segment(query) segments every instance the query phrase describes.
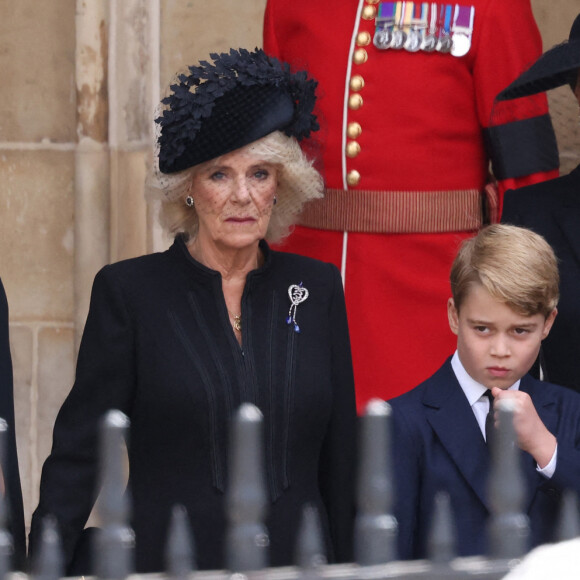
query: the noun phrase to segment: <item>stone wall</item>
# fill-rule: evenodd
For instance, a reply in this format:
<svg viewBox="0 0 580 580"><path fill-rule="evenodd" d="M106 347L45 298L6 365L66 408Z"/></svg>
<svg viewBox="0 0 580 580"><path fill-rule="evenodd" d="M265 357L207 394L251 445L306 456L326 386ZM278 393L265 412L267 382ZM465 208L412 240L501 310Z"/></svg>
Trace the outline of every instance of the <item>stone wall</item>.
<svg viewBox="0 0 580 580"><path fill-rule="evenodd" d="M143 201L143 182L146 171L154 105L176 71L216 50L225 50L231 45L252 47L261 44L261 23L265 0L227 0L211 5L197 1L169 0L53 0L49 2L0 0L0 198L0 271L9 301L11 344L14 368L18 447L27 522L37 501L41 465L50 450L54 418L72 383L79 332L85 319L90 285L97 270L107 262L144 253L164 244Z"/></svg>
<svg viewBox="0 0 580 580"><path fill-rule="evenodd" d="M102 264L163 247L165 242L143 200L143 183L148 159L153 107L176 71L214 51L225 50L231 46L253 47L261 44L261 23L265 0L224 0L216 4L194 0L0 0L0 215L0 272L9 298L19 454L27 519L37 502L40 467L50 448L52 426L57 411L73 381L76 346L86 313L89 288L96 271ZM546 48L565 38L578 9L576 0L560 0L556 14L551 0L532 0ZM564 129L576 115L573 98L565 92L555 105ZM566 137L571 144L578 134L568 130ZM570 159L572 154L575 145L565 148Z"/></svg>
<svg viewBox="0 0 580 580"><path fill-rule="evenodd" d="M0 6L0 69L2 76L0 87L0 252L0 270L9 301L11 323L10 330L15 382L15 399L19 455L27 514L36 500L41 462L48 452L51 439L51 423L73 376L74 355L73 348L74 170L75 132L75 0L56 0L45 2L1 0Z"/></svg>

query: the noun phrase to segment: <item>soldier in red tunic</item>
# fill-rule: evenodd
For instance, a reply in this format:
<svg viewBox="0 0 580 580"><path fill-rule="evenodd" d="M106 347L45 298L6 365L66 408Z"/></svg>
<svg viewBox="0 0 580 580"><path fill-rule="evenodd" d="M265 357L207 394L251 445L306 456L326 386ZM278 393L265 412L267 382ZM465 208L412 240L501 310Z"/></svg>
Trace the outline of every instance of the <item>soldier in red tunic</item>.
<svg viewBox="0 0 580 580"><path fill-rule="evenodd" d="M309 204L298 227L281 248L335 263L342 271L348 309L359 410L370 397L390 398L408 390L434 372L453 346L453 335L449 333L444 305L449 294L448 273L459 243L477 230L485 219L498 220L502 191L558 176L557 148L544 96L536 96L493 107L494 97L541 53L541 38L528 0L471 0L464 5L429 2L381 2L377 0L337 0L330 2L267 0L264 29L264 50L300 68L305 68L319 81L322 160L327 189L325 199ZM500 188L490 187L489 163Z"/></svg>

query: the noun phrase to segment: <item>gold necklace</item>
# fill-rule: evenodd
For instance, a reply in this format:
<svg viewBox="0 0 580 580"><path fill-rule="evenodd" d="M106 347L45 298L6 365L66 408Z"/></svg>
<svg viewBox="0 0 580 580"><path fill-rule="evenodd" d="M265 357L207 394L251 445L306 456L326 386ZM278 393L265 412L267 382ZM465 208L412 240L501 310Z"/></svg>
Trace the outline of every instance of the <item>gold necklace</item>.
<svg viewBox="0 0 580 580"><path fill-rule="evenodd" d="M242 324L241 315L242 314L236 315L232 313L228 310L228 312L233 319L233 327L236 331L241 332L242 328Z"/></svg>

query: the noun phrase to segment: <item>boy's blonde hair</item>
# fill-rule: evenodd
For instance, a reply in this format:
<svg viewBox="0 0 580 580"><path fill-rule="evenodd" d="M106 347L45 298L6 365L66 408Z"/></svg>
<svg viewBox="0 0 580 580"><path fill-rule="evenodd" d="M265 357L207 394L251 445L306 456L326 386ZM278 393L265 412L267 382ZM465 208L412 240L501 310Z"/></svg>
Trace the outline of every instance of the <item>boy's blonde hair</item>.
<svg viewBox="0 0 580 580"><path fill-rule="evenodd" d="M473 283L480 283L497 300L507 305L520 315L530 316L540 313L547 317L557 305L559 297L559 278L557 260L551 247L541 236L528 229L504 224L495 224L484 228L474 237L465 241L462 245L453 263L450 276L451 288L455 308L459 311Z"/></svg>

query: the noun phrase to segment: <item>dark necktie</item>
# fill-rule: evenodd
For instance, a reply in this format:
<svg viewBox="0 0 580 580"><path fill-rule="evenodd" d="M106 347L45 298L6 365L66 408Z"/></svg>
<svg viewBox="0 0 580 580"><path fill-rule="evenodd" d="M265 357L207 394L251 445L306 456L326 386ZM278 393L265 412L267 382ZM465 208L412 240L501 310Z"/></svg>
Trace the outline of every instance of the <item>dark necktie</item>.
<svg viewBox="0 0 580 580"><path fill-rule="evenodd" d="M489 400L489 410L487 416L486 415L485 428L486 442L489 446L494 435L494 411L493 407L494 399L490 389L487 389L484 394Z"/></svg>

